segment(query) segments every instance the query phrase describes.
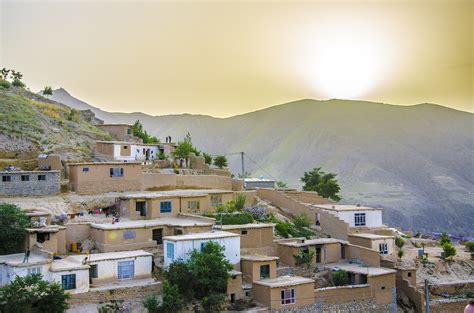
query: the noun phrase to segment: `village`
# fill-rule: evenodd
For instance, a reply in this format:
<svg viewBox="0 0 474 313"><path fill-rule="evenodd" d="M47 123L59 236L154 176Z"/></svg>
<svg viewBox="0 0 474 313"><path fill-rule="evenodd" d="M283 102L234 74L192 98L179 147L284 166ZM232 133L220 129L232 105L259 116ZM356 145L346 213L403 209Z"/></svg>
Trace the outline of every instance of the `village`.
<svg viewBox="0 0 474 313"><path fill-rule="evenodd" d="M204 156L192 153L188 158L175 157L179 145L167 136L165 142L145 143L133 134L132 125L98 123L97 127L109 134L112 140L96 142L93 162L64 162L60 154L43 154L39 156L37 169L28 171L11 167L0 172L0 202L17 205L29 217L22 252L0 256L0 286L8 285L18 276L41 274L44 280L59 283L70 295L71 312L94 312L103 305L120 301L132 307L141 307L145 296L154 295L162 299L164 272L177 261L186 262L194 251L204 251L209 243L218 243L226 259L232 265L228 277L225 305L227 311L275 312L461 312L474 292L472 274L451 281L429 276L429 268L449 261L435 238L426 238L386 225L382 219L382 209L358 204L341 204L312 192L280 187L272 179L233 176L226 166L218 167L209 164ZM469 248L456 241L457 254L449 259L470 260ZM299 231L288 234L284 227L289 225Z"/></svg>

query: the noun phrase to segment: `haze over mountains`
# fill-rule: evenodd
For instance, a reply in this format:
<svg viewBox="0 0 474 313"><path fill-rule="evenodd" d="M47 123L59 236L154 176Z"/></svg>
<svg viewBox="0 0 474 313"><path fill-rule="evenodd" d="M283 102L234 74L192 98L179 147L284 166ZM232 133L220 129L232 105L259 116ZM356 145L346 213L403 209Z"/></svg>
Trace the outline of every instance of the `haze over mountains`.
<svg viewBox="0 0 474 313"><path fill-rule="evenodd" d="M270 176L288 183L289 187L301 187L299 180L305 170L320 166L326 171L337 173L341 184L344 203L359 203L384 208L384 219L387 224L417 231L443 231L474 236L474 131L474 114L431 104L423 104L412 106L398 106L360 101L330 100L326 101L300 100L229 118L214 118L209 116L185 114L161 116L152 116L141 113L112 113L103 111L73 97L63 89L57 89L51 98L78 109L90 109L107 122L133 123L138 118L150 133L162 139L169 134L177 142L189 131L197 148L212 154L226 154L243 151L251 158L246 161L247 170L254 175ZM228 155L230 166L234 174L240 172L240 161L237 156Z"/></svg>

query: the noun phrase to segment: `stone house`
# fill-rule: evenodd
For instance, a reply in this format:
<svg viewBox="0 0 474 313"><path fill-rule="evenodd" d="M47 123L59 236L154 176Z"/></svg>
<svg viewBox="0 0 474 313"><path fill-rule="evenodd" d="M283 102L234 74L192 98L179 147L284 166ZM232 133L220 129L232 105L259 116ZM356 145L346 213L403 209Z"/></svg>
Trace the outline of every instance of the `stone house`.
<svg viewBox="0 0 474 313"><path fill-rule="evenodd" d="M237 271L235 270L231 270L230 274L230 278L228 279L227 290L228 300L230 303L234 303L235 301L243 298L245 294L242 285L243 281L242 280L242 272Z"/></svg>
<svg viewBox="0 0 474 313"><path fill-rule="evenodd" d="M186 261L189 257L189 253L193 250L200 250L210 241L215 242L224 247L224 254L226 259L237 269L240 267L240 235L223 231L209 231L211 232L192 233L184 235L168 236L163 238L164 246L163 244L164 252L164 266L166 267L176 260L181 260Z"/></svg>
<svg viewBox="0 0 474 313"><path fill-rule="evenodd" d="M0 171L0 196L39 196L54 195L60 193L60 171L55 170L53 171Z"/></svg>
<svg viewBox="0 0 474 313"><path fill-rule="evenodd" d="M148 161L159 160L159 155L163 152L170 160L174 159L170 156L176 147L172 144L148 144L131 142L115 141L97 141L95 149L95 158L104 161Z"/></svg>
<svg viewBox="0 0 474 313"><path fill-rule="evenodd" d="M97 127L105 132L109 133L115 140L130 142L129 141L137 142L141 142L141 139L138 138L133 136L132 127L132 125L124 124L98 124Z"/></svg>
<svg viewBox="0 0 474 313"><path fill-rule="evenodd" d="M54 170L61 171L63 167L62 166L60 155L56 154L44 155L46 154L42 154L38 156L38 168L41 170L49 171Z"/></svg>
<svg viewBox="0 0 474 313"><path fill-rule="evenodd" d="M253 223L249 224L233 225L229 225L215 226L222 230L235 233L241 235L240 244L241 252L244 254L252 254L273 255L275 254L274 235L274 224L270 223Z"/></svg>
<svg viewBox="0 0 474 313"><path fill-rule="evenodd" d="M142 189L142 165L138 162L91 162L87 163L69 163L69 179L72 190L79 194L97 194L109 192L129 191Z"/></svg>
<svg viewBox="0 0 474 313"><path fill-rule="evenodd" d="M376 234L364 233L354 233L348 235L348 239L350 243L360 246L369 248L375 250L379 251L381 257L394 257L395 253L395 240L394 236L380 235Z"/></svg>

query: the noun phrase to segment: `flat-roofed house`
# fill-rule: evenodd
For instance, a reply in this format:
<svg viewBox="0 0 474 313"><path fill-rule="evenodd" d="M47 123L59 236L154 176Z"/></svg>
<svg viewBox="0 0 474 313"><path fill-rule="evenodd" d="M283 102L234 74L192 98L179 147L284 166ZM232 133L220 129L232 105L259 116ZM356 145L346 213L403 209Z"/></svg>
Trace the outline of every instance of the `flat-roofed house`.
<svg viewBox="0 0 474 313"><path fill-rule="evenodd" d="M319 238L313 239L296 238L277 241L277 254L283 263L290 266L296 266L295 257L293 256L300 254L301 252L314 251L315 255L312 261L312 265L315 265L334 262L338 262L342 259L345 259L345 246L340 243L343 241L332 238Z"/></svg>
<svg viewBox="0 0 474 313"><path fill-rule="evenodd" d="M379 251L380 255L383 256L393 257L394 255L395 240L394 236L381 235L368 233L354 233L348 235L348 239L350 243L356 245L368 248Z"/></svg>
<svg viewBox="0 0 474 313"><path fill-rule="evenodd" d="M73 190L79 194L97 194L109 192L113 192L141 190L143 185L142 166L139 162L87 162L83 163L68 163L70 184Z"/></svg>
<svg viewBox="0 0 474 313"><path fill-rule="evenodd" d="M97 127L105 132L109 133L115 140L124 141L130 141L139 142L142 140L138 138L133 136L132 125L126 124L98 124Z"/></svg>
<svg viewBox="0 0 474 313"><path fill-rule="evenodd" d="M232 225L228 225L216 226L225 231L232 232L241 235L240 243L242 253L249 254L254 254L271 255L275 253L275 247L273 239L274 237L274 228L275 224L269 223L252 223L250 224Z"/></svg>
<svg viewBox="0 0 474 313"><path fill-rule="evenodd" d="M312 279L296 276L280 276L280 277L254 281L252 291L252 296L255 301L264 305L272 310L292 309L312 304L314 303L314 285L315 281Z"/></svg>
<svg viewBox="0 0 474 313"><path fill-rule="evenodd" d="M334 215L345 222L351 227L360 228L372 228L383 227L382 218L382 209L356 205L347 205L325 204L312 205L316 208L322 209Z"/></svg>
<svg viewBox="0 0 474 313"><path fill-rule="evenodd" d="M241 255L241 270L243 274L243 280L250 283L259 280L277 277L277 262L279 258L274 256L261 255L255 254L250 255Z"/></svg>
<svg viewBox="0 0 474 313"><path fill-rule="evenodd" d="M48 171L0 171L0 196L39 196L54 195L60 193L60 171L54 170Z"/></svg>
<svg viewBox="0 0 474 313"><path fill-rule="evenodd" d="M189 259L189 253L193 250L200 250L210 241L215 242L224 247L224 254L226 259L233 265L238 268L240 264L240 235L228 232L215 230L215 231L188 234L184 235L170 236L163 237L164 247L164 266L166 267L176 260L181 260L185 261Z"/></svg>
<svg viewBox="0 0 474 313"><path fill-rule="evenodd" d="M106 161L147 161L158 160L161 153L163 153L169 157L170 157L175 148L173 144L148 144L131 142L117 141L96 141L95 158Z"/></svg>

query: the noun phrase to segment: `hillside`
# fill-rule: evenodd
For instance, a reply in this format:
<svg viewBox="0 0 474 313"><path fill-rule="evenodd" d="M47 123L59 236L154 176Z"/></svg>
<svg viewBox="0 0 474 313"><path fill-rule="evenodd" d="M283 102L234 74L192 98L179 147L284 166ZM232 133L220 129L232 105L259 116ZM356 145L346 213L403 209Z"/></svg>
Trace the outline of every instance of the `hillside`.
<svg viewBox="0 0 474 313"><path fill-rule="evenodd" d="M244 151L267 171L263 171L249 159L246 167L252 174L269 176L267 172L277 179L287 181L289 186L300 187L299 179L304 171L316 166L322 166L324 170L337 173L342 186L343 202L360 203L384 208L385 222L417 231L445 231L473 235L474 214L474 125L473 114L463 112L432 104L423 104L412 106L399 106L359 101L331 100L327 101L301 100L246 114L223 119L206 116L185 114L153 117L142 113L112 113L112 119L107 121L131 123L139 119L148 131L162 139L170 134L174 141L181 138L189 131L198 147L213 154ZM237 156L229 156L231 169L235 172L240 172L240 161ZM71 99L60 98L65 104L75 105Z"/></svg>
<svg viewBox="0 0 474 313"><path fill-rule="evenodd" d="M9 89L0 88L0 168L11 164L27 169L35 168L35 160L40 153L61 153L63 160L76 160L89 159L93 156L93 152L96 140L103 140L111 137L106 134L87 121L77 110L73 110L69 107L22 89L11 86Z"/></svg>

